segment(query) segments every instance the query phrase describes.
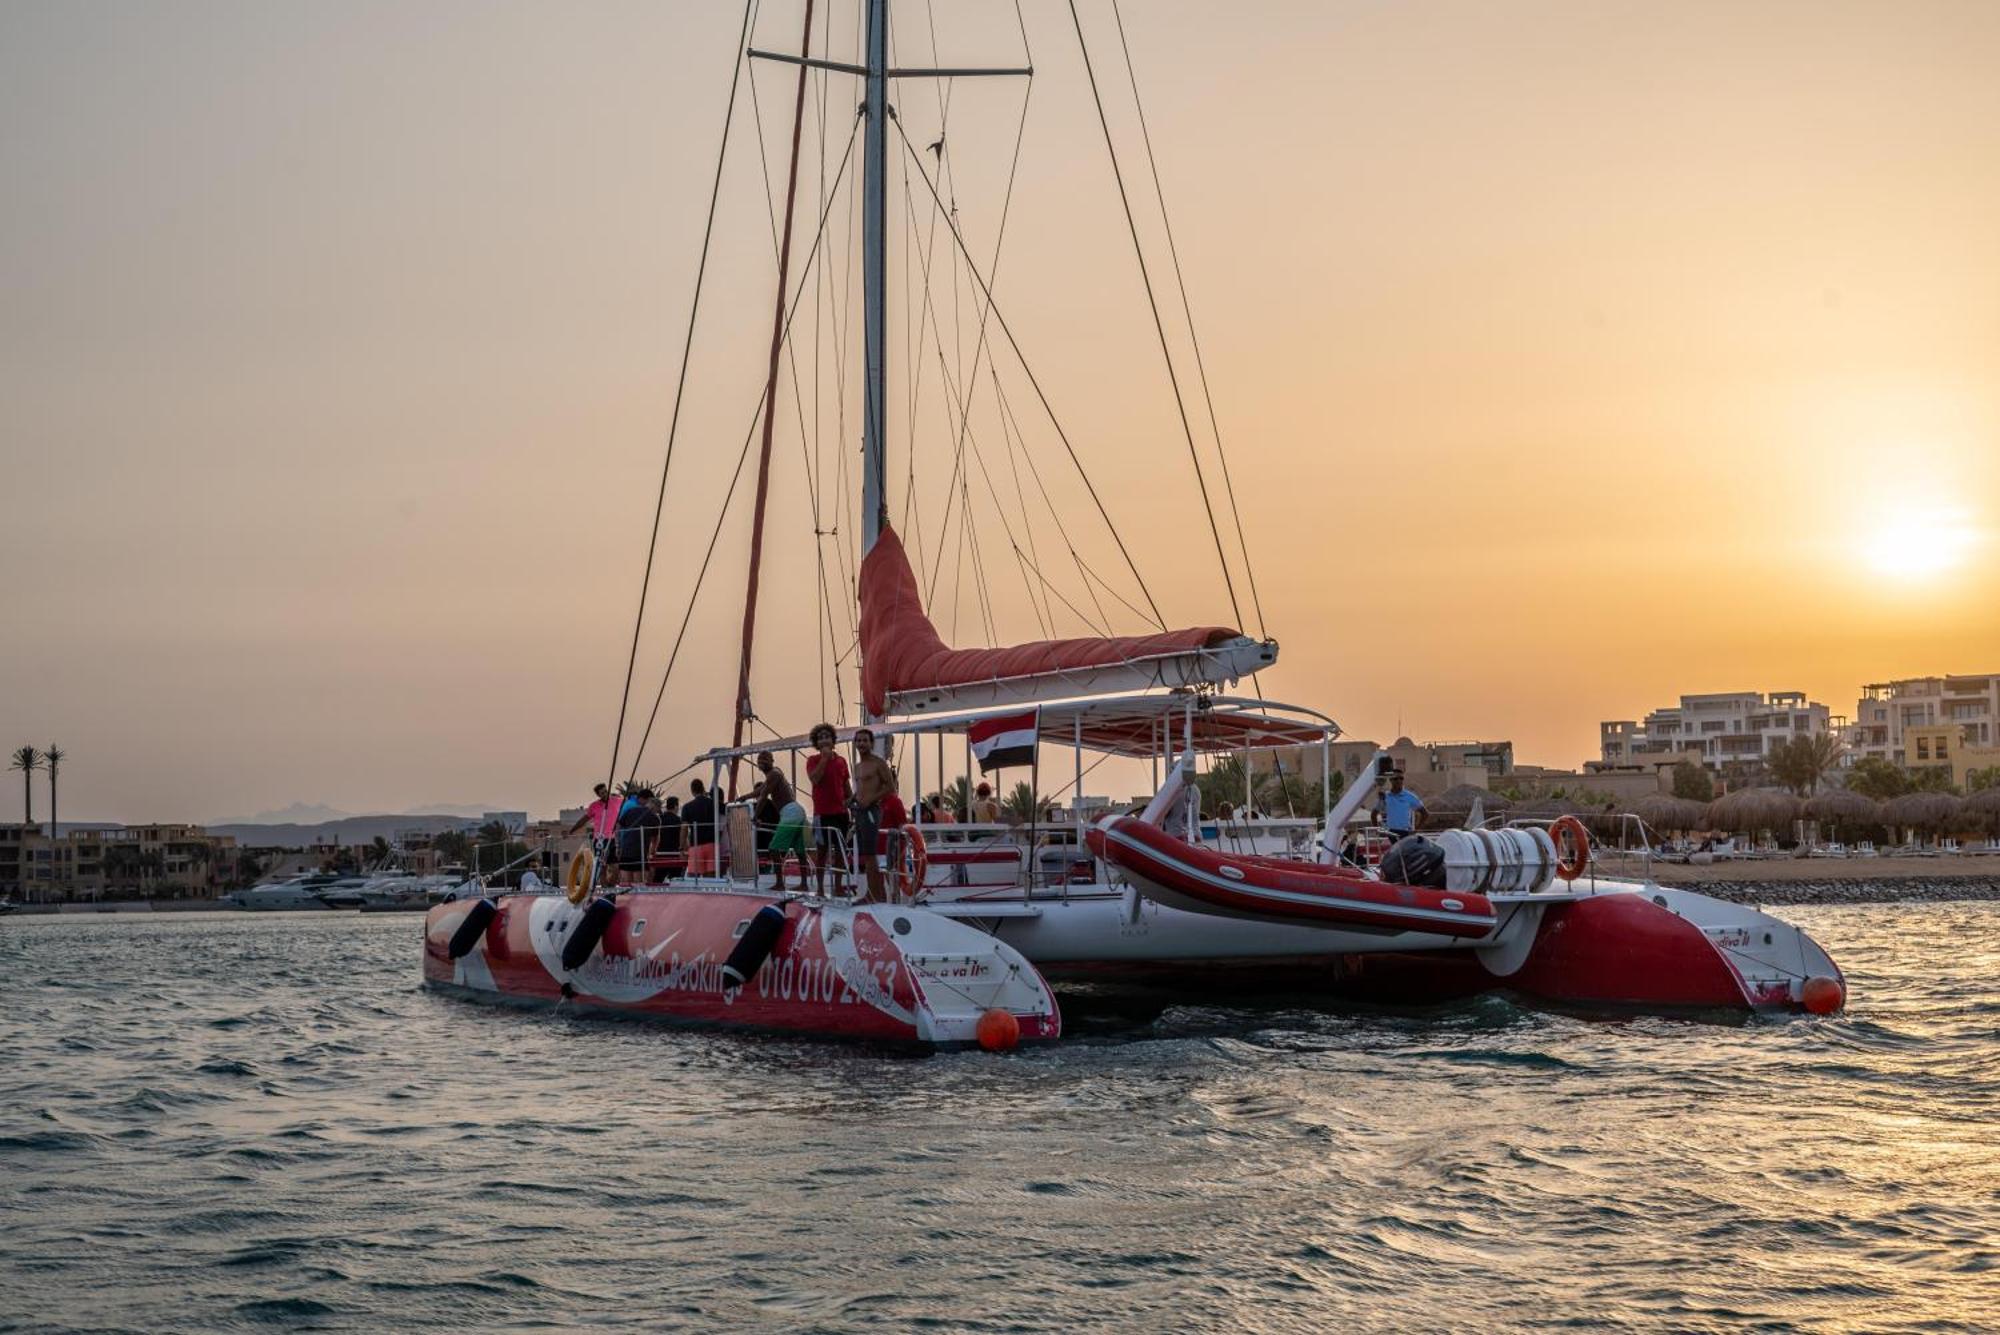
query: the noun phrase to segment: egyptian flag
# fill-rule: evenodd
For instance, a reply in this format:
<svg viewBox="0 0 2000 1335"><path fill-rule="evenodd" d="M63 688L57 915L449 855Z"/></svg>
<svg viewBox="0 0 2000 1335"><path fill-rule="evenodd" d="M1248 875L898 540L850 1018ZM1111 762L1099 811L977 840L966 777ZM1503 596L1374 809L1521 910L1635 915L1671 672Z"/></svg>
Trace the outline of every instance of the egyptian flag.
<svg viewBox="0 0 2000 1335"><path fill-rule="evenodd" d="M1005 768L1031 765L1034 761L1039 728L1039 712L1037 708L1020 714L985 719L971 725L968 730L970 747L983 773Z"/></svg>

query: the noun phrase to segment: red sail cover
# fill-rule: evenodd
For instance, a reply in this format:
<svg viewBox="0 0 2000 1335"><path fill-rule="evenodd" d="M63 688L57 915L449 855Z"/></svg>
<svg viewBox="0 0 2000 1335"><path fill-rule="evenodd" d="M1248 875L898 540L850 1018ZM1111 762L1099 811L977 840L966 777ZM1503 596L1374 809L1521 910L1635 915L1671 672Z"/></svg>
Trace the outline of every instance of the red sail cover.
<svg viewBox="0 0 2000 1335"><path fill-rule="evenodd" d="M1105 667L1217 647L1240 637L1240 631L1219 627L1190 628L1138 636L1084 638L1044 641L990 649L952 649L945 644L924 610L920 589L898 535L885 523L872 550L864 557L860 578L862 689L868 708L877 715L886 713L889 695Z"/></svg>

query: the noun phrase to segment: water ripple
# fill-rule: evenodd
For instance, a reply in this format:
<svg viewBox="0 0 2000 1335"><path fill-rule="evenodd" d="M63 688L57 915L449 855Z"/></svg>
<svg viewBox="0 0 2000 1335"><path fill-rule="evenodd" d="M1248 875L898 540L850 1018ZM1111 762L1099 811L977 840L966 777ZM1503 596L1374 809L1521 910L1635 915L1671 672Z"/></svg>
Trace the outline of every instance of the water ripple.
<svg viewBox="0 0 2000 1335"><path fill-rule="evenodd" d="M8 919L0 935L0 1330L513 1329L586 1326L1067 1330L1082 1326L1283 1330L1544 1328L1980 1330L2000 1326L2000 1001L2000 903L1792 909L1848 966L1855 1007L1835 1020L1591 1018L1488 997L1446 1007L1321 1007L1283 999L1162 1005L1110 994L1066 997L1071 1041L1004 1059L961 1053L920 1060L776 1039L742 1039L472 1006L421 989L415 920L325 915Z"/></svg>

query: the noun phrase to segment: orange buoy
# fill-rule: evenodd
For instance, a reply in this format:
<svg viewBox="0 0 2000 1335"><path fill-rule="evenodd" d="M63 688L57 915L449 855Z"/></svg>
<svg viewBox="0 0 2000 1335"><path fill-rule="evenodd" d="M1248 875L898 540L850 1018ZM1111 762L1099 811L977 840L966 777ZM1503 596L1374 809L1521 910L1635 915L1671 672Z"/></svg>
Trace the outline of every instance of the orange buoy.
<svg viewBox="0 0 2000 1335"><path fill-rule="evenodd" d="M1842 1009L1845 1000L1844 988L1840 980L1822 975L1808 978L1801 986L1800 1003L1806 1012L1816 1015L1830 1015Z"/></svg>
<svg viewBox="0 0 2000 1335"><path fill-rule="evenodd" d="M1009 1011L997 1007L986 1010L979 1019L976 1030L977 1041L982 1048L990 1052L997 1052L1010 1050L1017 1046L1020 1036L1020 1027L1017 1018Z"/></svg>

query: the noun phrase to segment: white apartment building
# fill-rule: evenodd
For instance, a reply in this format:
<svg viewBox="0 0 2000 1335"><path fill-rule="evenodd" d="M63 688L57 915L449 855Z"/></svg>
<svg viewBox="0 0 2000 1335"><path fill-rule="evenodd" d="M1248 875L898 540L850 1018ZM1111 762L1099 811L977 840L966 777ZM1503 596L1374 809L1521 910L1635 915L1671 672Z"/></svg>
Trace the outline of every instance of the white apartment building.
<svg viewBox="0 0 2000 1335"><path fill-rule="evenodd" d="M1930 758L1908 755L1905 730L1958 724L1962 743L1969 748L2000 746L2000 674L1910 678L1866 685L1846 734L1848 762L1870 755L1904 767Z"/></svg>
<svg viewBox="0 0 2000 1335"><path fill-rule="evenodd" d="M1809 701L1803 692L1778 691L1769 693L1743 692L1684 695L1677 706L1654 710L1642 720L1614 720L1600 723L1602 762L1607 765L1630 765L1681 754L1715 771L1731 764L1759 763L1772 748L1797 736L1825 734L1846 722L1834 718L1826 705Z"/></svg>

